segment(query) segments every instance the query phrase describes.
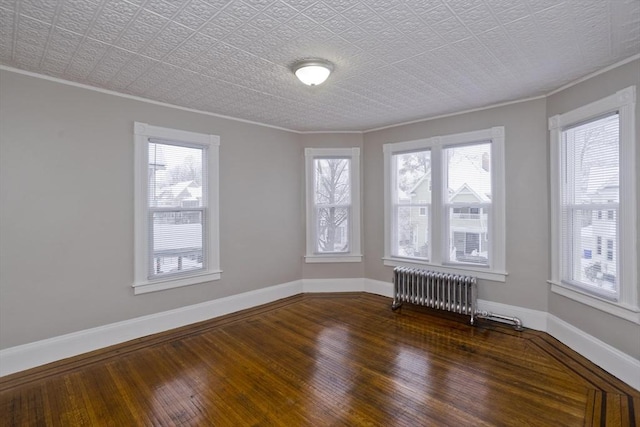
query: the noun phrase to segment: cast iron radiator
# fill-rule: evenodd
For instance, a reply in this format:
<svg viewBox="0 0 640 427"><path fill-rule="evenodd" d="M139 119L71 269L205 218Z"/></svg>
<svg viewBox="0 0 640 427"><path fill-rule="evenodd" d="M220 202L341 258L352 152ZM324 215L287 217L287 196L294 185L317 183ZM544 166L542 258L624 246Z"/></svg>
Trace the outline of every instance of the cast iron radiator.
<svg viewBox="0 0 640 427"><path fill-rule="evenodd" d="M470 324L474 324L476 314L477 288L475 277L443 273L415 268L395 267L393 277L393 297L392 310L396 310L405 302L457 313L470 315Z"/></svg>

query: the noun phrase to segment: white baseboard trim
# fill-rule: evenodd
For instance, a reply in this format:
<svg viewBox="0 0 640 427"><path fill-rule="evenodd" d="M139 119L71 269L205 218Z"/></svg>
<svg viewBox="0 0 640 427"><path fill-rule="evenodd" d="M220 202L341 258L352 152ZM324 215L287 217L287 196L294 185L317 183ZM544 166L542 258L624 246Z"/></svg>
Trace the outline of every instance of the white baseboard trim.
<svg viewBox="0 0 640 427"><path fill-rule="evenodd" d="M364 279L365 283L365 292L366 292L390 298L393 298L393 284L389 282L380 281L371 279Z"/></svg>
<svg viewBox="0 0 640 427"><path fill-rule="evenodd" d="M640 361L579 329L574 326L551 314L548 314L548 328L546 332L573 350L577 352L592 362L632 387L640 391Z"/></svg>
<svg viewBox="0 0 640 427"><path fill-rule="evenodd" d="M504 304L486 300L478 299L478 310L490 312L506 316L519 318L521 320L524 327L541 331L547 331L547 312L540 311L512 305Z"/></svg>
<svg viewBox="0 0 640 427"><path fill-rule="evenodd" d="M303 279L185 307L123 321L14 347L0 351L0 376L3 376L134 339L221 316L303 293L342 292L366 292L392 298L394 286L388 282L362 278L342 279ZM603 342L566 322L546 312L484 300L478 300L478 309L519 318L525 327L546 332L561 342L636 389L640 390L640 361Z"/></svg>
<svg viewBox="0 0 640 427"><path fill-rule="evenodd" d="M13 347L0 351L0 376L3 376L120 343L225 315L302 293L303 289L302 280L287 283L180 308L97 327Z"/></svg>
<svg viewBox="0 0 640 427"><path fill-rule="evenodd" d="M344 292L364 292L365 288L364 283L365 279L361 278L341 278L339 279L302 279L302 292L307 293L321 293Z"/></svg>

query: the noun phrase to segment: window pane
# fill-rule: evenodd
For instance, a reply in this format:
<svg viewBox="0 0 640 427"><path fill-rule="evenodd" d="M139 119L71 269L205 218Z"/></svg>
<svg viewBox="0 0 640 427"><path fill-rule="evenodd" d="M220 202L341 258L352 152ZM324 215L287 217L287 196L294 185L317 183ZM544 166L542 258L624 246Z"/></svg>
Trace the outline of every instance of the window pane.
<svg viewBox="0 0 640 427"><path fill-rule="evenodd" d="M615 114L564 131L563 136L566 144L567 162L566 169L568 181L568 187L565 192L566 203L582 204L587 203L619 203L619 115ZM600 213L599 218L604 215Z"/></svg>
<svg viewBox="0 0 640 427"><path fill-rule="evenodd" d="M350 159L340 158L316 158L314 161L315 205L347 205L351 203L350 164Z"/></svg>
<svg viewBox="0 0 640 427"><path fill-rule="evenodd" d="M616 292L617 280L617 262L616 231L617 225L615 221L593 219L591 225L584 217L595 215L591 210L577 209L567 209L566 221L563 222L563 234L571 235L573 238L565 243L567 254L564 262L568 265L567 272L571 281L609 292Z"/></svg>
<svg viewBox="0 0 640 427"><path fill-rule="evenodd" d="M317 252L320 253L349 252L349 208L328 207L330 208L316 208Z"/></svg>
<svg viewBox="0 0 640 427"><path fill-rule="evenodd" d="M430 151L422 151L399 154L395 154L393 158L396 174L396 188L394 189L395 199L395 203L412 204L416 204L420 202L427 203L431 203L431 166Z"/></svg>
<svg viewBox="0 0 640 427"><path fill-rule="evenodd" d="M430 238L428 229L432 188L431 175L431 150L425 150L398 154L394 154L392 159L395 172L395 186L393 194L395 205L394 209L392 255L427 260L429 251L429 242Z"/></svg>
<svg viewBox="0 0 640 427"><path fill-rule="evenodd" d="M395 220L393 250L393 255L403 257L428 259L429 243L429 210L426 206L424 209L424 215L421 214L421 208L402 205L396 205L395 210Z"/></svg>
<svg viewBox="0 0 640 427"><path fill-rule="evenodd" d="M149 143L149 162L148 166L149 182L149 207L184 207L191 208L204 206L203 197L203 171L202 167L203 149L158 143Z"/></svg>
<svg viewBox="0 0 640 427"><path fill-rule="evenodd" d="M618 244L617 225L619 202L619 116L618 113L567 129L562 132L563 152L563 170L564 176L562 191L563 210L562 229L564 280L590 288L612 293L617 293L617 271L619 267L616 253ZM588 205L596 205L597 210L590 209Z"/></svg>
<svg viewBox="0 0 640 427"><path fill-rule="evenodd" d="M449 228L450 232L449 239L450 246L449 261L469 263L488 265L488 215L487 210L482 208L463 207L449 208Z"/></svg>
<svg viewBox="0 0 640 427"><path fill-rule="evenodd" d="M203 268L203 222L202 211L175 211L173 212L154 212L152 224L152 275L167 273L175 273Z"/></svg>
<svg viewBox="0 0 640 427"><path fill-rule="evenodd" d="M489 248L488 217L489 207L492 200L491 175L491 143L485 142L471 145L455 146L443 150L447 182L447 186L445 195L447 199L448 231L449 252L446 257L450 262L470 263L474 264L489 265ZM482 203L484 207L477 206Z"/></svg>
<svg viewBox="0 0 640 427"><path fill-rule="evenodd" d="M448 203L486 203L491 201L491 143L483 143L449 148L444 150L447 174Z"/></svg>

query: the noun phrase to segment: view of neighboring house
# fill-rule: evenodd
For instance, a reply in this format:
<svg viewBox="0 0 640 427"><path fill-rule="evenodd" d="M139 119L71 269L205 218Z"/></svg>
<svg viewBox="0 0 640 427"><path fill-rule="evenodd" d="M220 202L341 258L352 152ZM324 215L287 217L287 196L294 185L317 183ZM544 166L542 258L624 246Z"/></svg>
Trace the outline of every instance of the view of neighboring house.
<svg viewBox="0 0 640 427"><path fill-rule="evenodd" d="M428 258L429 254L429 219L430 207L424 206L412 207L409 211L409 219L408 223L411 224L411 230L408 236L405 236L403 240L409 240L415 253L409 255L424 258ZM410 204L426 204L431 202L431 184L430 173L426 173L404 197Z"/></svg>
<svg viewBox="0 0 640 427"><path fill-rule="evenodd" d="M581 237L582 255L581 263L579 264L580 272L579 276L582 280L594 283L600 287L613 290L617 274L617 244L616 240L617 214L616 209L595 209L587 212L583 221L580 233ZM619 184L610 183L603 186L591 194L591 204L606 204L618 201Z"/></svg>
<svg viewBox="0 0 640 427"><path fill-rule="evenodd" d="M185 208L199 207L201 205L202 193L202 187L196 182L192 180L180 182L162 188L157 196L158 206L174 207L179 206Z"/></svg>
<svg viewBox="0 0 640 427"><path fill-rule="evenodd" d="M491 186L488 152L478 156L470 156L458 150L453 152L448 161L449 168L447 204L449 208L449 220L448 235L450 260L483 264L488 262L488 215L484 206L491 203ZM409 211L410 217L408 223L412 225L411 233L406 238L411 240L415 253L411 256L427 258L429 253L429 217L430 209L428 205L432 199L431 174L427 173L408 192L405 199L413 206Z"/></svg>

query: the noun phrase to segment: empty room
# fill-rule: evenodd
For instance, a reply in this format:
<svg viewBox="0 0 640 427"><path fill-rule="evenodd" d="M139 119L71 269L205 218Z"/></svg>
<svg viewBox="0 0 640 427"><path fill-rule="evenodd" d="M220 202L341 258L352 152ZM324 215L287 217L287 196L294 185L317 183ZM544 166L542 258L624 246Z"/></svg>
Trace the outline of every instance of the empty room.
<svg viewBox="0 0 640 427"><path fill-rule="evenodd" d="M0 426L640 426L640 109L636 108L640 81L640 0L0 0Z"/></svg>

